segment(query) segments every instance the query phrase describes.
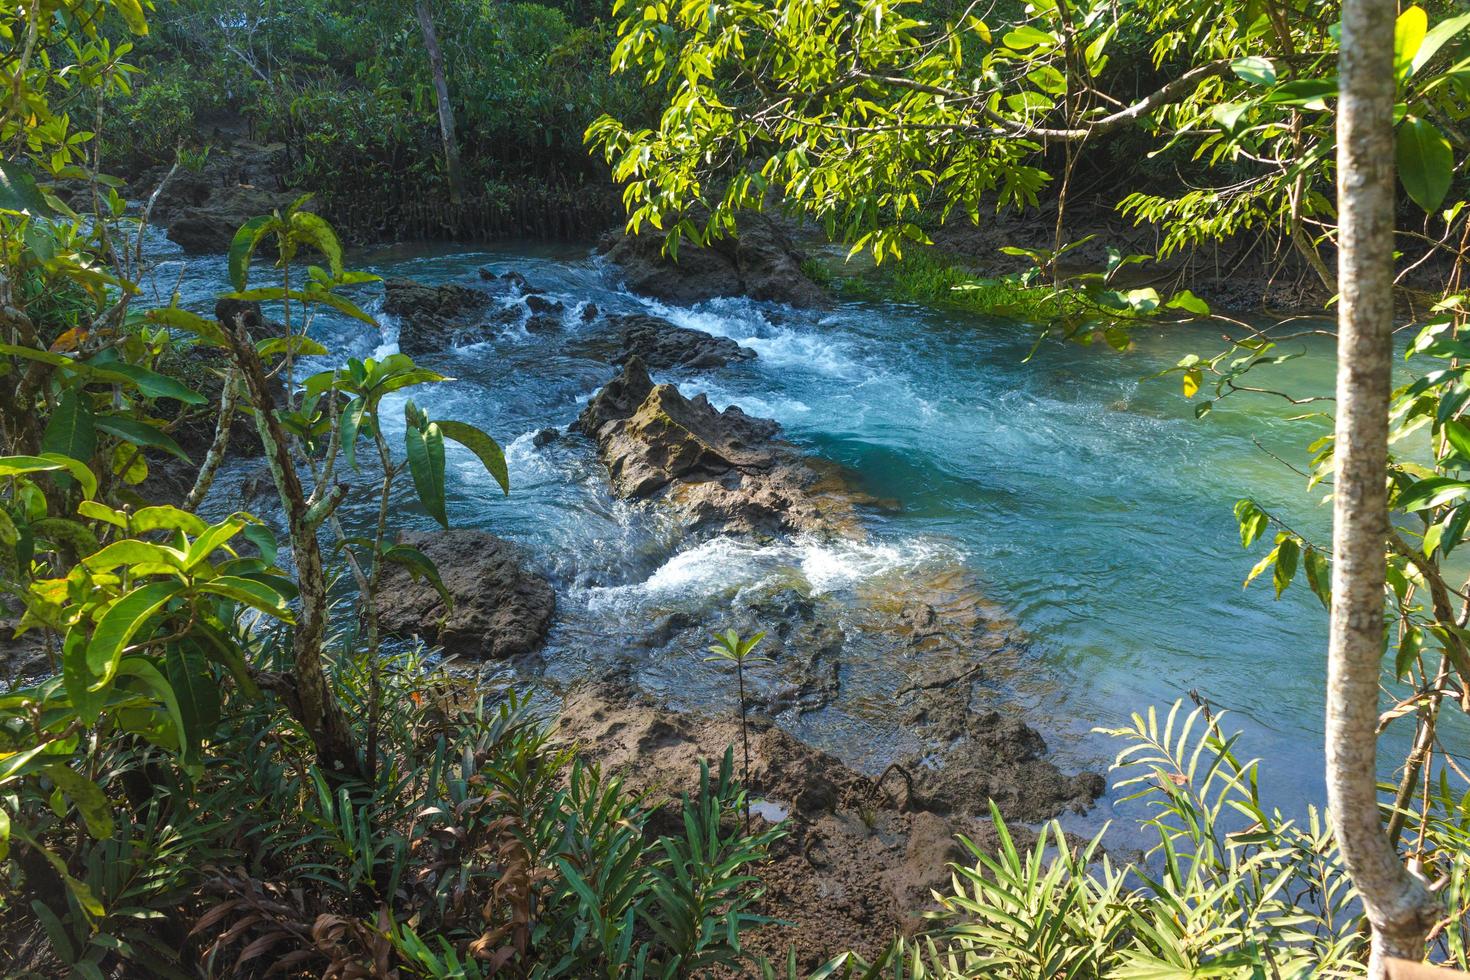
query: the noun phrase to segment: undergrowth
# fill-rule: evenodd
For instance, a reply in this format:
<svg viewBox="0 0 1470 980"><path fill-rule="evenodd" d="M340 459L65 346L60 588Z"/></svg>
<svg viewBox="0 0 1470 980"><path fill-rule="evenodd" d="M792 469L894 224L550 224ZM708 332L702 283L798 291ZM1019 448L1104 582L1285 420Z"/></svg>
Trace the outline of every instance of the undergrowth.
<svg viewBox="0 0 1470 980"><path fill-rule="evenodd" d="M205 766L190 772L170 754L135 740L103 739L90 761L99 786L128 801L114 834L98 841L79 833L65 805L42 797L20 801L17 817L96 898L104 912L90 915L57 879L58 870L22 848L0 882L0 974L8 976L255 976L259 975L473 977L697 976L744 961L740 933L766 920L749 912L760 891L750 872L782 830L746 834L737 818L745 793L734 779L732 755L704 770L671 819L650 821L657 808L550 738L548 724L525 697L513 691L483 692L410 652L383 670L377 700L379 763L373 784L332 779L318 766L309 738L272 703L228 699ZM357 729L366 726L371 689L365 665L345 658L332 674ZM242 636L261 671L280 666L281 636Z"/></svg>

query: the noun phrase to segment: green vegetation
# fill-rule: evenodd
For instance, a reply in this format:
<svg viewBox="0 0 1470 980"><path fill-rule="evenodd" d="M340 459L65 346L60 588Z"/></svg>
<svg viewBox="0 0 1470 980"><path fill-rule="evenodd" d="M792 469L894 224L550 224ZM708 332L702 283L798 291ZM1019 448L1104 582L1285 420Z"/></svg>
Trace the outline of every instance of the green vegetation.
<svg viewBox="0 0 1470 980"><path fill-rule="evenodd" d="M759 925L760 867L784 828L755 832L730 750L669 815L554 742L521 694L472 690L423 658L385 649L377 606L386 569L396 564L448 594L432 561L395 538L390 498L400 482L447 529L446 439L466 447L505 493L512 492L503 450L488 433L404 401L401 452L380 412L393 394L449 380L399 354L301 375L298 359L329 354L308 332L324 308L370 325L353 292L376 277L349 270L337 231L305 201L247 221L233 238L215 320L172 302L141 310L141 226L105 164L203 166L219 120L287 144L292 182L318 188L326 203L388 193L484 203L528 183L595 183L583 130L624 183L631 224L704 240L733 232L735 213L779 202L883 261L900 296L1036 320L1060 335L1126 349L1134 320L1212 314L1192 292L1128 286L1123 271L1153 259L1105 246L1096 268L1068 270L1067 195L1076 182L1152 154L1118 210L1161 229L1160 257L1247 233L1315 273L1342 308L1338 435L1320 440L1307 488L1333 487L1337 538L1313 542L1249 499L1236 505L1242 545L1271 544L1246 581L1270 573L1277 596L1302 578L1334 617L1328 715L1330 813L1294 821L1267 807L1249 763L1207 710L1136 716L1117 766L1157 842L1150 860L1119 868L1096 839L1079 847L1054 826L1023 854L994 812L1003 847L960 867L930 932L896 941L875 965L841 952L813 976L1382 976L1389 954L1468 965L1470 800L1442 718L1470 702L1470 589L1458 553L1470 537L1470 314L1467 185L1470 13L1359 1L1336 4L1145 0L1129 5L1051 0L985 14L898 1L776 0L618 6L617 38L592 6L452 2L435 8L314 1L279 10L188 0L151 12L136 0L49 0L0 12L0 574L23 641L40 646L47 676L0 694L0 913L6 972L66 976L316 973L332 976L696 977L725 968L779 972L743 947L741 933ZM1036 202L1057 195L1052 247L1004 249L1031 269L989 278L914 252L944 218ZM1289 336L1216 317L1230 332L1223 353L1189 356L1172 369L1200 413L1255 384ZM246 512L210 522L198 515L240 418L262 445L286 539ZM1394 277L1415 309L1412 380L1389 395ZM1378 787L1374 748L1387 727L1407 728L1409 751L1390 786ZM745 670L760 639L728 632L711 652L735 663L745 734ZM351 493L377 510L367 534L348 535L336 516ZM190 489L170 498L148 481L179 461ZM1391 457L1389 444L1428 435L1429 455ZM182 436L203 423L202 453ZM344 590L356 615L333 614ZM368 471L366 492L341 477ZM1396 702L1378 711L1380 681Z"/></svg>

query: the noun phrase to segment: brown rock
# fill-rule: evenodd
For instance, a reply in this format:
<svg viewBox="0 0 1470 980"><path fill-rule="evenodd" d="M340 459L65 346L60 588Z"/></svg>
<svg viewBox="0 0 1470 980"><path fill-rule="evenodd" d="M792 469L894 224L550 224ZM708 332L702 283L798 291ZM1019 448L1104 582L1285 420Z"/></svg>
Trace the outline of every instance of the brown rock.
<svg viewBox="0 0 1470 980"><path fill-rule="evenodd" d="M456 529L445 532L403 534L399 542L418 549L434 563L454 603L447 612L438 591L427 581L413 581L405 568L392 565L384 577L378 599L380 621L385 632L400 635L417 635L444 648L449 653L499 660L532 652L542 645L555 609L555 594L546 579L527 568L521 553L514 545L481 530Z"/></svg>
<svg viewBox="0 0 1470 980"><path fill-rule="evenodd" d="M614 492L624 499L663 499L685 514L697 530L770 534L799 532L859 534L853 505L859 497L830 472L822 472L791 445L776 438L780 428L774 421L745 415L736 405L719 412L701 395L688 400L671 384L654 385L641 358L629 357L622 373L595 395L574 426L594 439L609 470Z"/></svg>
<svg viewBox="0 0 1470 980"><path fill-rule="evenodd" d="M606 258L620 266L630 288L635 291L684 306L716 297L743 297L787 303L796 306L820 306L827 301L826 293L800 270L804 258L779 224L763 214L742 214L738 221L738 238L715 241L707 248L681 241L676 261L663 254L663 237L655 234L619 235L606 244Z"/></svg>
<svg viewBox="0 0 1470 980"><path fill-rule="evenodd" d="M657 369L666 369L680 367L693 369L722 367L731 362L752 359L756 356L755 352L738 344L733 340L681 327L657 317L646 315L630 315L614 318L613 326L621 330L622 349L613 362L621 365L634 356L640 357L647 366Z"/></svg>

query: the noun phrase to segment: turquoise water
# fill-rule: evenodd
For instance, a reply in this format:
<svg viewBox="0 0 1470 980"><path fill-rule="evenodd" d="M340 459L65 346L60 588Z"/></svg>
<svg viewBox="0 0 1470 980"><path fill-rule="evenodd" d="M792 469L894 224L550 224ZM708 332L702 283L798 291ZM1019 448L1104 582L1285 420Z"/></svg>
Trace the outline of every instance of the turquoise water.
<svg viewBox="0 0 1470 980"><path fill-rule="evenodd" d="M1263 786L1286 809L1319 800L1326 613L1303 585L1276 602L1267 583L1241 587L1257 556L1240 548L1231 507L1250 494L1309 538L1326 542L1329 512L1280 459L1299 466L1325 422L1288 420L1306 410L1265 395L1236 395L1201 421L1179 391L1179 379L1141 380L1189 353L1218 350L1218 331L1177 327L1140 331L1130 352L1047 342L1025 363L1037 331L1028 325L890 303L842 303L814 314L730 299L681 310L633 297L585 249L518 247L504 250L376 250L355 257L358 266L432 282L470 276L481 266L522 272L536 289L574 306L588 300L607 312L647 310L689 327L731 337L759 352L754 361L668 380L781 422L790 440L847 468L860 488L901 508L868 516L873 539L863 544L688 542L658 511L614 501L589 443L573 437L536 451L530 437L542 427L567 425L612 372L598 328L573 322L548 337L511 327L492 341L421 359L457 380L413 395L431 414L475 422L507 445L513 490L506 500L468 454L451 450L450 519L520 541L557 587L561 612L538 669L563 682L613 662L628 661L641 683L681 704L728 703L729 689L698 658L651 657L625 640L657 615L685 608L710 621L739 591L774 579L830 596L957 564L972 573L1018 638L985 671L991 698L1018 706L1049 741L1063 766L1104 768L1116 748L1091 728L1125 723L1129 712L1199 692L1246 728L1245 752L1270 757ZM792 722L803 735L865 766L906 747L885 720L881 652L854 642L843 671L848 704ZM220 259L181 261L161 242L156 281L202 307L225 280ZM1306 355L1259 375L1295 392L1331 393L1331 340L1313 338L1291 345ZM335 319L319 319L312 331L339 357L394 351L397 326L385 317L381 333ZM210 506L234 510L254 463L232 464ZM406 527L432 526L406 489L394 512ZM380 306L380 292L368 288L360 297L369 310ZM364 503L345 515L350 525L369 519Z"/></svg>

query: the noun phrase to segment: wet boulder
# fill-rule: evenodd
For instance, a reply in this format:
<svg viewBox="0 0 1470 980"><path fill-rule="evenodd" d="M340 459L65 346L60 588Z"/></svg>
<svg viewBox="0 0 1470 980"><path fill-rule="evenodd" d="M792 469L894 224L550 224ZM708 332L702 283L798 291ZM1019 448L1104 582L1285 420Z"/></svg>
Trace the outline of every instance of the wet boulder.
<svg viewBox="0 0 1470 980"><path fill-rule="evenodd" d="M404 567L394 565L384 576L378 599L380 622L385 632L402 636L415 635L444 648L447 653L485 659L504 659L535 652L543 643L555 609L555 594L546 579L530 569L521 551L511 543L481 530L456 529L445 532L403 534L399 542L419 550L434 563L454 603L448 609L435 586L421 578L415 581Z"/></svg>
<svg viewBox="0 0 1470 980"><path fill-rule="evenodd" d="M620 331L622 348L613 362L620 365L636 354L649 368L660 369L682 368L703 369L723 367L731 362L753 359L756 352L741 346L733 340L678 326L664 319L648 315L636 314L613 318L611 325Z"/></svg>
<svg viewBox="0 0 1470 980"><path fill-rule="evenodd" d="M764 214L743 214L738 221L738 236L700 247L686 240L679 244L677 261L663 253L663 236L653 233L630 235L619 233L604 242L605 258L619 266L631 290L683 306L718 297L746 297L806 307L823 305L827 300L826 292L802 271L803 256L781 225Z"/></svg>
<svg viewBox="0 0 1470 980"><path fill-rule="evenodd" d="M622 373L594 396L573 427L596 441L615 493L624 500L659 499L683 514L694 529L716 533L754 533L762 535L802 532L860 537L854 506L858 496L833 472L824 473L794 447L778 438L779 426L774 421L746 415L737 405L718 411L703 394L690 400L671 384L654 384L642 359L635 354L625 362Z"/></svg>
<svg viewBox="0 0 1470 980"><path fill-rule="evenodd" d="M385 281L384 311L398 318L400 324L399 347L403 353L414 356L446 350L458 343L472 343L485 338L496 326L488 312L494 296L491 292L458 283L427 284L404 278L393 278Z"/></svg>

